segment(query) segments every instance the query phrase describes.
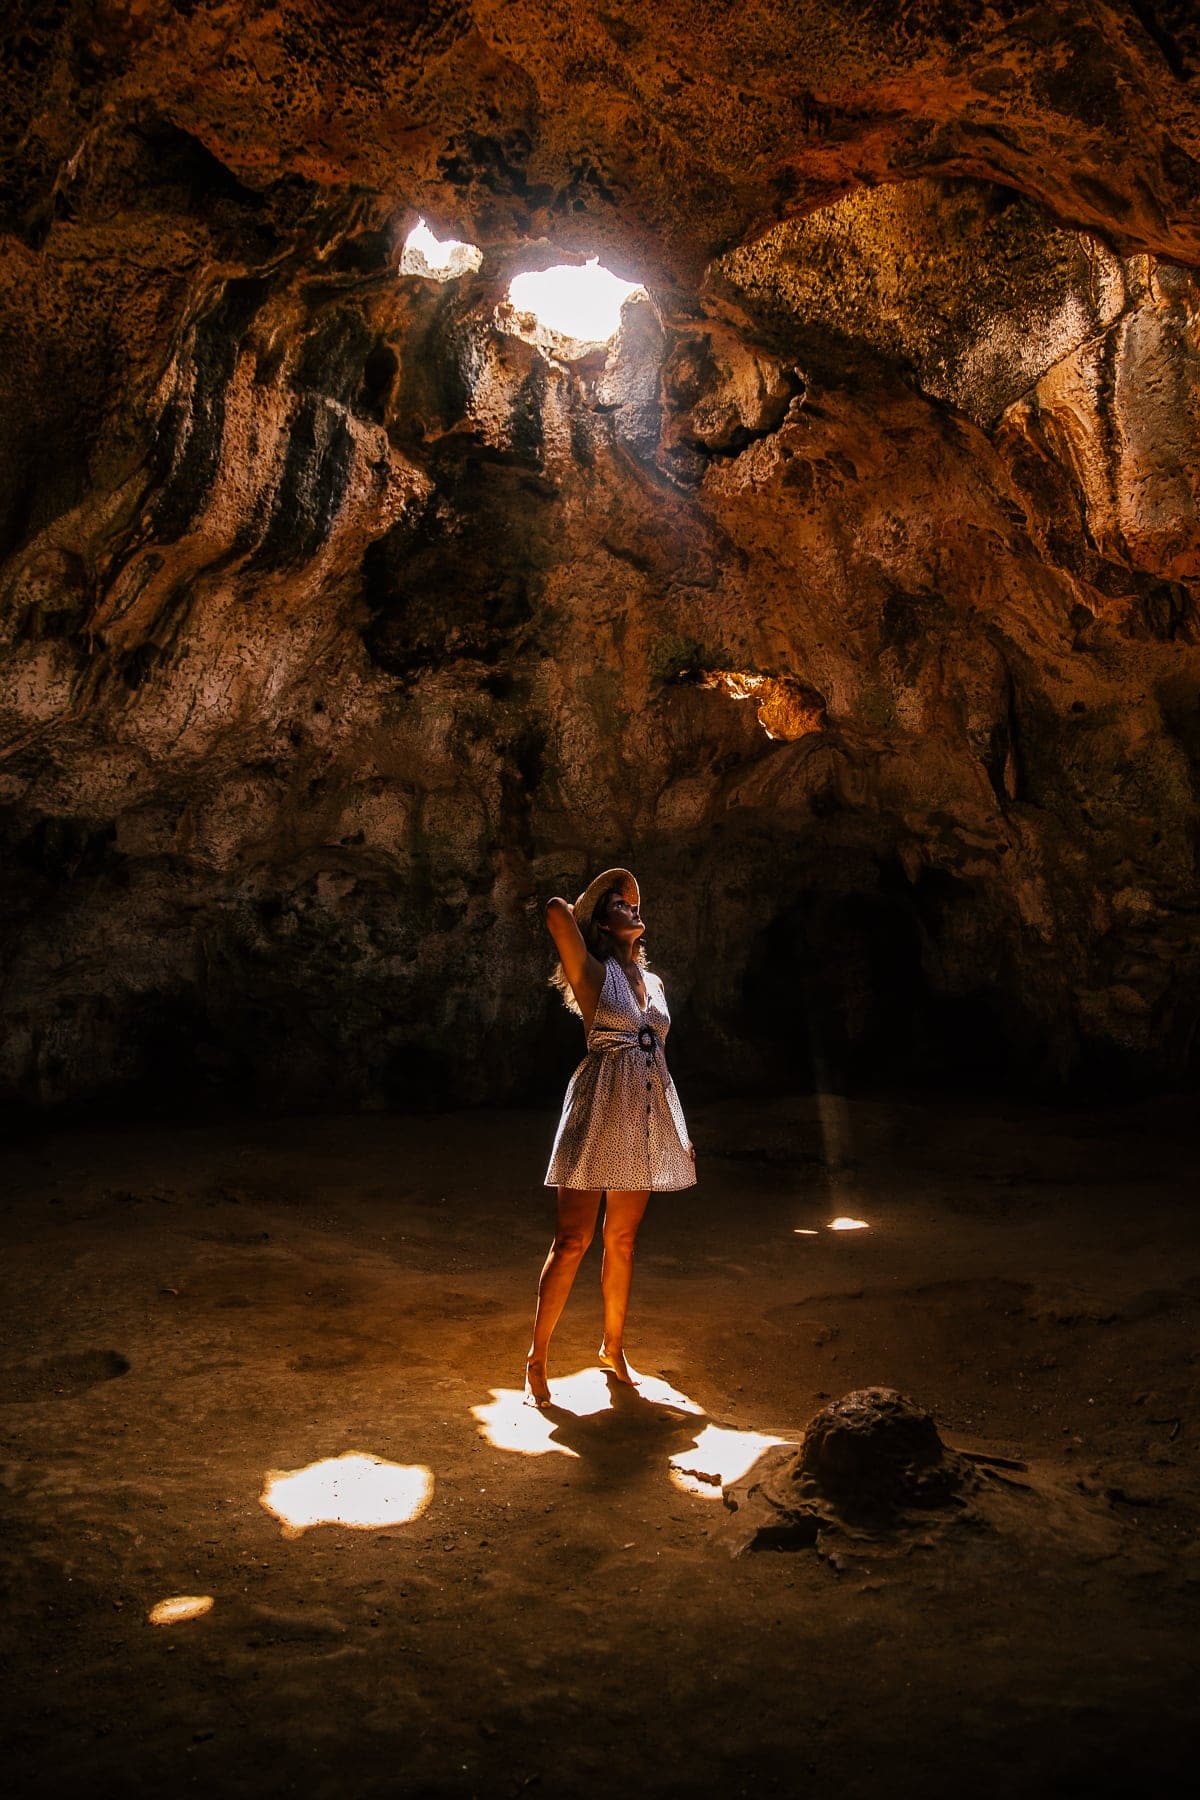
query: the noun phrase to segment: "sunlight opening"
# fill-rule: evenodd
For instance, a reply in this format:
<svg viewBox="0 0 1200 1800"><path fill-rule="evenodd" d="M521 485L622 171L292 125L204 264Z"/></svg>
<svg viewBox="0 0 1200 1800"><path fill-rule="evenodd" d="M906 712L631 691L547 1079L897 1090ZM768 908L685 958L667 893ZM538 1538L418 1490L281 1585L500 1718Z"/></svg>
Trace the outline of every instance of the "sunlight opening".
<svg viewBox="0 0 1200 1800"><path fill-rule="evenodd" d="M294 1471L268 1471L260 1504L282 1523L284 1536L295 1537L311 1527L327 1523L360 1530L412 1522L427 1508L433 1491L433 1472L424 1465L399 1465L365 1453L347 1452Z"/></svg>
<svg viewBox="0 0 1200 1800"><path fill-rule="evenodd" d="M602 267L595 257L582 267L562 266L520 274L512 280L508 293L509 304L517 315L529 315L534 324L582 344L605 344L619 329L623 304L633 295L643 291L639 284L626 282Z"/></svg>
<svg viewBox="0 0 1200 1800"><path fill-rule="evenodd" d="M838 1231L849 1231L865 1229L869 1228L866 1221L846 1216L839 1216L830 1221L828 1229Z"/></svg>
<svg viewBox="0 0 1200 1800"><path fill-rule="evenodd" d="M701 1432L693 1449L678 1454L669 1459L673 1486L690 1495L720 1500L724 1486L744 1478L765 1450L790 1441L752 1431L719 1427L710 1423Z"/></svg>
<svg viewBox="0 0 1200 1800"><path fill-rule="evenodd" d="M154 1625L169 1625L201 1617L211 1611L214 1605L213 1596L181 1595L164 1599L156 1604L147 1615L148 1622Z"/></svg>
<svg viewBox="0 0 1200 1800"><path fill-rule="evenodd" d="M454 239L438 241L422 217L405 240L399 268L400 275L415 275L446 281L476 271L482 263L482 253L476 246Z"/></svg>

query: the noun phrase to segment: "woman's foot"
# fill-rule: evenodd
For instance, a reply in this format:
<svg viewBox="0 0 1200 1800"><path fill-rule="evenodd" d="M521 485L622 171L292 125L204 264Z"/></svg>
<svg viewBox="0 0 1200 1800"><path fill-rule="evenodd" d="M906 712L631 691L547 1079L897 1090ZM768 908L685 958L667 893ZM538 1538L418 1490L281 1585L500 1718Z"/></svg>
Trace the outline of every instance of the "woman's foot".
<svg viewBox="0 0 1200 1800"><path fill-rule="evenodd" d="M636 1379L629 1369L623 1352L620 1348L610 1349L602 1343L598 1355L600 1366L617 1380L625 1385L636 1386Z"/></svg>
<svg viewBox="0 0 1200 1800"><path fill-rule="evenodd" d="M544 1359L531 1357L526 1361L526 1374L524 1395L526 1404L541 1407L551 1404L551 1397L547 1379Z"/></svg>

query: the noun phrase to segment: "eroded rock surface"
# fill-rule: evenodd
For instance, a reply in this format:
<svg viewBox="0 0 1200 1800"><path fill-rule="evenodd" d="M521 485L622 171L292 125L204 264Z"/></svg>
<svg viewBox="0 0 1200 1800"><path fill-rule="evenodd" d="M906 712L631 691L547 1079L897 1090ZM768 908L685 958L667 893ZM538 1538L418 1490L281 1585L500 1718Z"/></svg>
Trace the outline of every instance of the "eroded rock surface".
<svg viewBox="0 0 1200 1800"><path fill-rule="evenodd" d="M1093 9L753 7L703 23L675 11L446 4L405 18L304 3L259 9L161 3L14 27L5 42L11 103L0 246L0 806L4 1009L0 1093L23 1105L102 1097L157 1081L166 1092L375 1107L557 1091L576 1042L547 995L540 902L611 860L634 863L676 1015L680 1075L730 1086L902 1079L1186 1083L1197 1073L1198 459L1197 112L1186 82L1199 50L1190 18ZM503 301L513 270L596 252L646 285L611 345L586 351L521 327ZM421 208L484 252L449 281L399 272L402 240Z"/></svg>

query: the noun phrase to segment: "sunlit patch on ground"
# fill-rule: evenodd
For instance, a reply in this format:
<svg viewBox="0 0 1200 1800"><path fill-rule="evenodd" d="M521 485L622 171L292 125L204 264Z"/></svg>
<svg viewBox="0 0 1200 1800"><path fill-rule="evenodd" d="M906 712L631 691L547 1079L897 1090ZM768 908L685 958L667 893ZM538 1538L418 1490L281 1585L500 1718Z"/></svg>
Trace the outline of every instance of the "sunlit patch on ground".
<svg viewBox="0 0 1200 1800"><path fill-rule="evenodd" d="M639 1397L648 1403L699 1416L703 1416L703 1408L674 1387L664 1379L637 1372L637 1392ZM611 1394L613 1384L607 1384Z"/></svg>
<svg viewBox="0 0 1200 1800"><path fill-rule="evenodd" d="M622 306L629 297L640 290L637 284L624 281L604 268L594 258L582 267L561 266L517 275L510 284L508 300L515 312L530 314L546 329L583 343L604 343L619 329Z"/></svg>
<svg viewBox="0 0 1200 1800"><path fill-rule="evenodd" d="M703 1418L703 1408L663 1379L638 1372L636 1394L619 1388L598 1368L590 1368L551 1380L552 1405L543 1410L528 1405L521 1389L495 1389L491 1403L471 1408L482 1434L495 1448L535 1455L557 1452L578 1459L580 1453L555 1437L564 1413L579 1418L600 1415L628 1399L689 1417ZM752 1431L722 1427L709 1423L699 1430L693 1446L670 1456L668 1466L672 1483L687 1494L720 1498L723 1485L742 1478L766 1449L787 1441Z"/></svg>
<svg viewBox="0 0 1200 1800"><path fill-rule="evenodd" d="M556 1416L566 1413L578 1418L597 1415L614 1407L615 1385L598 1366L564 1376L551 1377L552 1406L544 1410L528 1405L521 1389L492 1389L492 1402L471 1409L483 1435L495 1448L536 1455L554 1452L577 1458L579 1453L555 1438ZM703 1409L663 1379L638 1372L636 1396L644 1402L690 1414L702 1414Z"/></svg>
<svg viewBox="0 0 1200 1800"><path fill-rule="evenodd" d="M766 1450L789 1441L753 1431L719 1427L710 1423L700 1433L694 1448L675 1455L670 1459L671 1479L676 1487L687 1493L708 1498L721 1499L723 1487L742 1478Z"/></svg>
<svg viewBox="0 0 1200 1800"><path fill-rule="evenodd" d="M148 1622L155 1625L170 1625L198 1618L210 1612L214 1605L213 1597L206 1595L178 1595L159 1601L148 1613Z"/></svg>
<svg viewBox="0 0 1200 1800"><path fill-rule="evenodd" d="M433 1492L433 1474L425 1465L399 1465L369 1454L350 1451L338 1457L327 1458L297 1471L269 1471L259 1503L282 1523L285 1536L297 1536L315 1525L332 1524L361 1529L407 1523L417 1518L426 1509Z"/></svg>
<svg viewBox="0 0 1200 1800"><path fill-rule="evenodd" d="M406 238L399 268L400 274L430 276L440 280L448 280L479 269L483 255L476 246L454 239L438 241L422 217Z"/></svg>
<svg viewBox="0 0 1200 1800"><path fill-rule="evenodd" d="M837 1231L847 1231L869 1229L867 1221L847 1216L838 1216L829 1222L829 1229Z"/></svg>
<svg viewBox="0 0 1200 1800"><path fill-rule="evenodd" d="M817 1230L813 1228L794 1228L794 1235L818 1236L819 1234Z"/></svg>
<svg viewBox="0 0 1200 1800"><path fill-rule="evenodd" d="M492 1402L470 1408L483 1436L494 1448L531 1455L558 1453L577 1459L578 1453L565 1444L553 1440L556 1424L552 1411L544 1411L526 1404L522 1389L492 1389ZM552 1383L552 1392L557 1393L566 1383L561 1380Z"/></svg>

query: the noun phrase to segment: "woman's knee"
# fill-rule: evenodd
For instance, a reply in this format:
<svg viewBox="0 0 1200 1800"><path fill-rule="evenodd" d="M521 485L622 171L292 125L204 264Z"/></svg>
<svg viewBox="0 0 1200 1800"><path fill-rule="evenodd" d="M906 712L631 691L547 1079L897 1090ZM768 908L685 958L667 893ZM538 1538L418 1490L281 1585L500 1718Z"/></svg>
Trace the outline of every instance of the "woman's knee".
<svg viewBox="0 0 1200 1800"><path fill-rule="evenodd" d="M591 1242L592 1236L591 1230L571 1227L559 1229L556 1233L553 1244L553 1251L557 1257L577 1260L583 1256Z"/></svg>
<svg viewBox="0 0 1200 1800"><path fill-rule="evenodd" d="M610 1254L624 1258L632 1258L637 1236L637 1227L614 1226L606 1228L604 1235L604 1248Z"/></svg>

